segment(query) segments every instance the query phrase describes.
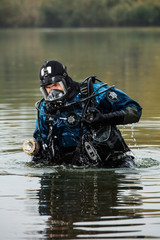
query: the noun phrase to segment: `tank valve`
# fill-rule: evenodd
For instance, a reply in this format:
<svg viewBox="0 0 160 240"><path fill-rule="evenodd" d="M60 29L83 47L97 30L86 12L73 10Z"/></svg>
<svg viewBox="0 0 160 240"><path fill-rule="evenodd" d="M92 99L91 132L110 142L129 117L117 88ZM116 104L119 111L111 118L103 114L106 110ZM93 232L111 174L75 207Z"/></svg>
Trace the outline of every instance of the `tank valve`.
<svg viewBox="0 0 160 240"><path fill-rule="evenodd" d="M29 156L36 155L39 151L40 147L38 142L34 139L31 139L24 141L23 146L23 150L26 154L31 155Z"/></svg>

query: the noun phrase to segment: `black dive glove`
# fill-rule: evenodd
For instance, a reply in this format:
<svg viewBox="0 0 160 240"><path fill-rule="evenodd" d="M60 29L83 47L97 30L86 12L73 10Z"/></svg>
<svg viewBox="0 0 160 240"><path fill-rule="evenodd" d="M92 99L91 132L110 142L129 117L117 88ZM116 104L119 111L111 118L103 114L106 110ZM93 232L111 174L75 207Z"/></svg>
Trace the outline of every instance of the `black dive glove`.
<svg viewBox="0 0 160 240"><path fill-rule="evenodd" d="M90 124L95 125L100 123L104 123L114 125L123 124L125 114L123 110L119 111L111 112L107 114L103 114L97 109L90 109L90 113L82 118L82 122L87 123L85 124Z"/></svg>

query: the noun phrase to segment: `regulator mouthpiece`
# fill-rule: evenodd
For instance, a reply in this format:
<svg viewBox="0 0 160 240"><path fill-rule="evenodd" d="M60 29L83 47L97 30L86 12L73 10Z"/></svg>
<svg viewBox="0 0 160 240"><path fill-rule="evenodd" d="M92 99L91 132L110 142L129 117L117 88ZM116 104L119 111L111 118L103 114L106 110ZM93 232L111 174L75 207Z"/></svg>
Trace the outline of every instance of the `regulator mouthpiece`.
<svg viewBox="0 0 160 240"><path fill-rule="evenodd" d="M30 140L26 140L23 144L23 150L26 154L31 155L29 156L36 155L39 151L40 147L38 142L34 139L28 139Z"/></svg>
<svg viewBox="0 0 160 240"><path fill-rule="evenodd" d="M63 91L51 89L50 92L47 97L47 100L50 101L58 100L62 98L64 94Z"/></svg>

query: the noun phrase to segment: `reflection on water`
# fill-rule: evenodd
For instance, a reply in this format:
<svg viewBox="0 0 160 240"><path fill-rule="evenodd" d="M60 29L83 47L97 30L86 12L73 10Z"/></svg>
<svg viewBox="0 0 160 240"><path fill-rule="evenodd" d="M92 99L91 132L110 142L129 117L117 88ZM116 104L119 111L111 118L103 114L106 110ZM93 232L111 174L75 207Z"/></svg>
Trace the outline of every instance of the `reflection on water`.
<svg viewBox="0 0 160 240"><path fill-rule="evenodd" d="M130 175L121 173L116 173L113 171L83 171L79 171L75 174L76 170L74 171L60 171L58 175L49 177L42 177L41 182L41 188L39 193L40 203L39 211L41 215L48 215L50 216L47 222L47 229L46 234L50 239L51 235L54 239L60 236L63 238L69 238L71 233L72 238L81 237L98 237L99 233L106 236L110 232L112 236L119 234L115 228L119 225L114 221L119 219L121 231L128 232L126 226L132 228L131 232L134 231L134 222L132 219L136 216L135 206L142 206L141 196L137 191L143 189L136 173L131 173ZM124 210L117 208L122 205L124 206ZM138 218L142 217L140 213Z"/></svg>
<svg viewBox="0 0 160 240"><path fill-rule="evenodd" d="M160 62L160 29L145 28L133 29L71 29L38 29L0 30L0 49L1 53L0 62L0 127L1 131L0 146L0 213L3 220L0 227L1 239L110 239L115 238L119 239L144 238L149 239L160 238L159 226L160 220L160 179L159 175L160 165L159 149L160 145L160 110L159 106L160 98L159 90ZM123 136L136 156L138 168L134 170L75 169L70 167L35 166L30 164L30 158L22 152L22 142L31 137L35 126L36 112L33 104L42 97L39 88L39 69L44 60L56 59L67 65L69 74L76 80L80 81L87 76L95 75L102 80L121 89L141 104L143 108L143 114L141 120L138 124L120 127Z"/></svg>

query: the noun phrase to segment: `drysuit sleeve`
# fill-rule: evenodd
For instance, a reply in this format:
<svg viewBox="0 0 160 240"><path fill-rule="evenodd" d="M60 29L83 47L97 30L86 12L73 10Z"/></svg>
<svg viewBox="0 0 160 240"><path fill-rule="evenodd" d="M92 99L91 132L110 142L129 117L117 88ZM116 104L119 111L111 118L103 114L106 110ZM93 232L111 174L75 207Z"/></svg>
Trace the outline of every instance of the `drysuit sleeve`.
<svg viewBox="0 0 160 240"><path fill-rule="evenodd" d="M130 98L127 94L120 90L115 88L112 88L104 94L100 101L100 108L103 109L104 117L107 122L113 124L129 124L138 122L140 118L142 113L142 109L140 105L134 100Z"/></svg>

